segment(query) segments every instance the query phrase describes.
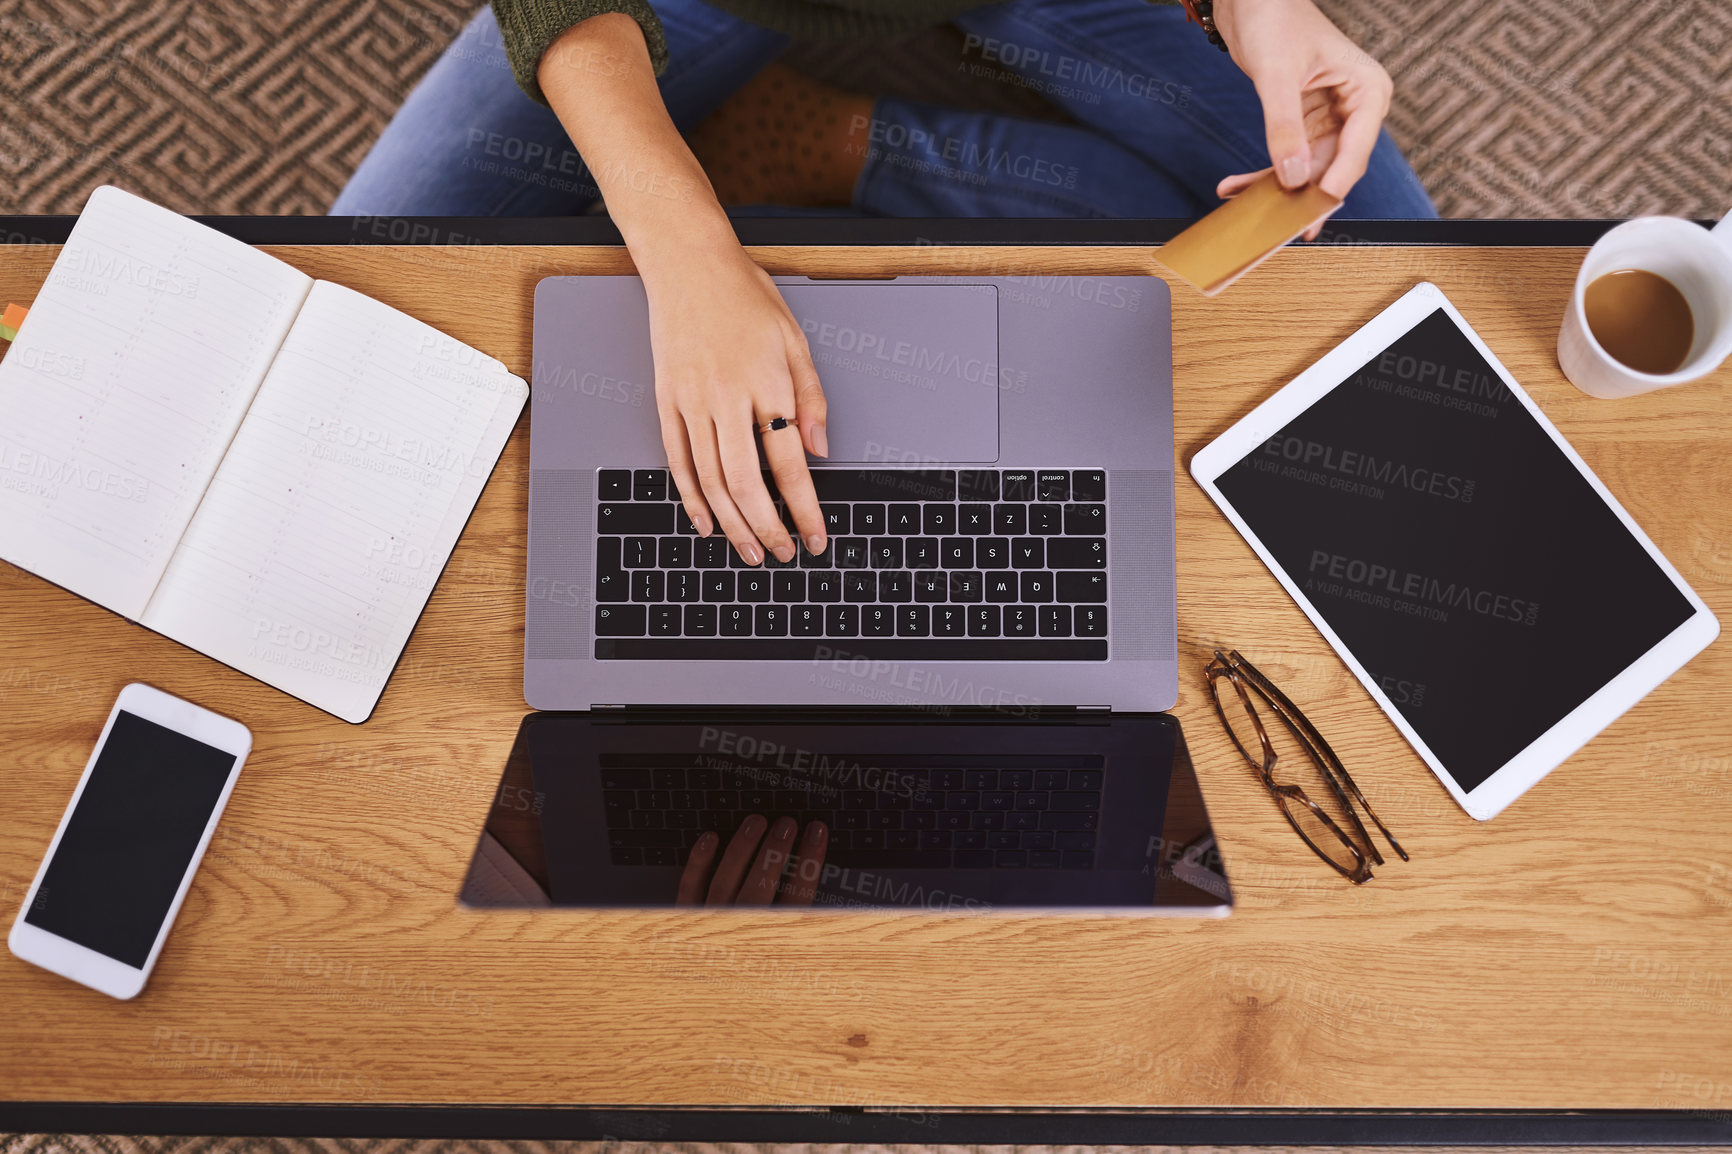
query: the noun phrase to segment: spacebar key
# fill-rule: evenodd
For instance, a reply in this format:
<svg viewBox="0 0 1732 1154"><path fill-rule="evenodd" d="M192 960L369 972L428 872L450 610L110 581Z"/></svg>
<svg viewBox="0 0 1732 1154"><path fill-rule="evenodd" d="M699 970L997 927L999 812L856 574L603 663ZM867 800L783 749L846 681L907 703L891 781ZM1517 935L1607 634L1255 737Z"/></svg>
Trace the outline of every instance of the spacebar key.
<svg viewBox="0 0 1732 1154"><path fill-rule="evenodd" d="M951 851L947 849L885 849L881 850L837 850L833 855L839 865L856 869L893 869L900 868L923 869L943 869L951 866Z"/></svg>

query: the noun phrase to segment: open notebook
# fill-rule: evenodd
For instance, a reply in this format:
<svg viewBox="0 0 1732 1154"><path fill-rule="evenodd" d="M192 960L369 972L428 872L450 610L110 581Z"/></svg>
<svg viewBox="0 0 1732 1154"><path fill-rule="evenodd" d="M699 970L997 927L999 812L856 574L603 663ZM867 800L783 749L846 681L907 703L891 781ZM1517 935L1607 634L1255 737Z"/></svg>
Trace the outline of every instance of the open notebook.
<svg viewBox="0 0 1732 1154"><path fill-rule="evenodd" d="M388 306L335 284L315 280L246 244L109 186L94 192L0 367L0 557L352 723L369 717L526 401L528 386L501 363Z"/></svg>

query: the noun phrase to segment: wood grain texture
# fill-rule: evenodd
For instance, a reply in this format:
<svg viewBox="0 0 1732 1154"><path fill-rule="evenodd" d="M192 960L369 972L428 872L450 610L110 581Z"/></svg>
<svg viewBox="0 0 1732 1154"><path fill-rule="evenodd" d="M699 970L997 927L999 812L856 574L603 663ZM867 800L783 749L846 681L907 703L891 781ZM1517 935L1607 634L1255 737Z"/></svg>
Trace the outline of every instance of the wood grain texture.
<svg viewBox="0 0 1732 1154"><path fill-rule="evenodd" d="M149 988L135 1003L118 1003L9 958L0 959L0 1085L11 1099L562 1103L1732 1108L1732 713L1727 707L1728 643L1717 643L1493 823L1477 824L1460 811L1182 468L1196 450L1422 277L1438 283L1720 617L1732 612L1732 369L1694 385L1615 403L1583 397L1560 376L1552 347L1580 250L1329 247L1287 251L1213 302L1174 286L1181 660L1197 670L1213 645L1238 646L1309 710L1414 857L1354 890L1309 856L1217 731L1198 677L1187 677L1176 712L1185 725L1240 903L1226 921L463 912L453 902L520 717L527 424L517 430L372 722L353 728L15 569L0 567L0 917L9 924L116 692L138 678L246 722L256 748ZM530 374L531 289L541 275L630 271L619 251L566 248L356 249L280 248L282 258L404 309ZM773 272L1151 273L1145 250L758 250ZM0 249L0 301L31 299L56 250Z"/></svg>

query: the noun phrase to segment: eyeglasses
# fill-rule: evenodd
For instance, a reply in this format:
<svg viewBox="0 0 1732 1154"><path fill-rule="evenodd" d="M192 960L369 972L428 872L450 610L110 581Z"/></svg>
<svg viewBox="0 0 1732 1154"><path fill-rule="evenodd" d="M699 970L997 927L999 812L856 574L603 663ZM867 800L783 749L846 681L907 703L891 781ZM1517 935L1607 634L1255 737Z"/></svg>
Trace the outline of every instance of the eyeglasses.
<svg viewBox="0 0 1732 1154"><path fill-rule="evenodd" d="M1288 822L1315 853L1356 885L1372 878L1371 865L1385 862L1353 806L1355 800L1403 862L1410 857L1388 831L1333 750L1293 703L1237 651L1216 652L1205 668L1216 709L1233 742L1270 791ZM1357 838L1351 837L1297 785L1278 782L1274 773L1282 759L1278 744L1293 762L1310 761L1325 780L1346 814ZM1259 710L1259 704L1282 722L1273 741Z"/></svg>

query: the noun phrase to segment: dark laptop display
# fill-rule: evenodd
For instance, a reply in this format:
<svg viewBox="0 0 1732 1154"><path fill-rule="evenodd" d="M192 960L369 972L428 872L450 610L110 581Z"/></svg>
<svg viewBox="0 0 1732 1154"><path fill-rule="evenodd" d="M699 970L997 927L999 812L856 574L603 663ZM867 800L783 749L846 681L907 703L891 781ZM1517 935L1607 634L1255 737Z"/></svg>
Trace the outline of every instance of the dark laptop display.
<svg viewBox="0 0 1732 1154"><path fill-rule="evenodd" d="M724 846L749 815L823 822L831 832L823 860L808 873L818 888L811 908L822 910L889 908L983 911L1001 908L1126 909L1190 913L1228 912L1230 897L1178 722L1164 714L1007 717L1004 713L921 715L899 712L706 711L702 714L647 711L529 715L525 717L463 892L469 905L659 906L673 904L691 849L705 831L716 830Z"/></svg>

